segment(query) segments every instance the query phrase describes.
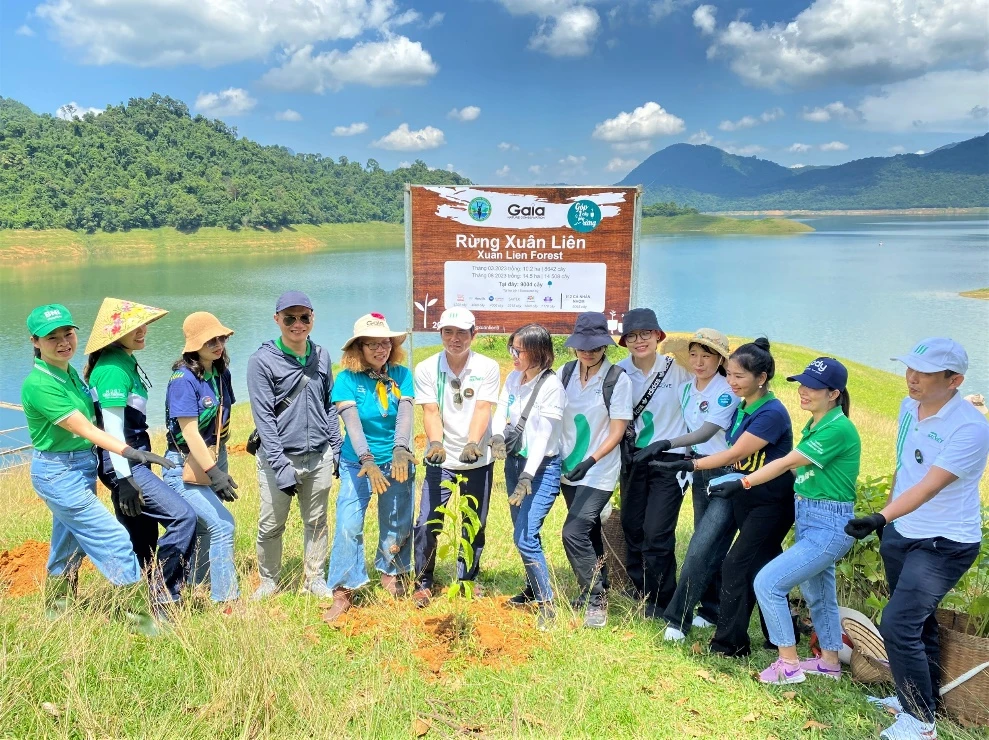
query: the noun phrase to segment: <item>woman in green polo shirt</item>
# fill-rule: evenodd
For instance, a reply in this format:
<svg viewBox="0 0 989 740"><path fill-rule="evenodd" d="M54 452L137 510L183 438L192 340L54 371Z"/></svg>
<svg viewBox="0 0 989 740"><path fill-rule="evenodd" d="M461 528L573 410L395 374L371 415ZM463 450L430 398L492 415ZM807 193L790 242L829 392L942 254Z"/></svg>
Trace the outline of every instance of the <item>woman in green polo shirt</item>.
<svg viewBox="0 0 989 740"><path fill-rule="evenodd" d="M93 446L98 446L139 465L157 464L172 468L172 463L148 451L137 450L96 427L96 406L88 387L69 363L78 347L77 328L67 308L58 304L47 304L33 310L27 320L35 355L34 366L22 386L21 399L33 447L31 474L33 488L53 513L53 528L45 592L47 613L53 617L64 611L75 594L78 570L83 554L87 555L100 572L115 585L123 587L141 581L141 571L127 532L96 496L97 461ZM152 635L156 629L148 614L125 612L126 617L138 631Z"/></svg>
<svg viewBox="0 0 989 740"><path fill-rule="evenodd" d="M834 358L822 357L812 362L801 374L789 377L789 381L799 383L800 406L812 415L803 430L801 442L787 455L742 478L712 486L712 495L745 495L745 489L762 484L788 471L795 470L795 544L761 569L754 582L754 589L772 642L778 647L779 658L758 675L762 683L785 684L803 682L807 674L839 679L842 674L837 653L843 645L835 583L835 563L848 552L854 540L844 532L845 524L854 517L854 505L861 452L859 434L847 416L849 405L846 368ZM799 661L787 594L798 585L808 605L822 650L821 657Z"/></svg>

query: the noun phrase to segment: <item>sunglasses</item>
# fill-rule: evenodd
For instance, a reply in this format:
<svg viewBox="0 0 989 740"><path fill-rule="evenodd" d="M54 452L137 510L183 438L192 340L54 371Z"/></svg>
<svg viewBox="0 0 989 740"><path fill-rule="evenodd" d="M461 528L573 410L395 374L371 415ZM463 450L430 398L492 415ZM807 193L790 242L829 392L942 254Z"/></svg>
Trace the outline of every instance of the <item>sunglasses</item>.
<svg viewBox="0 0 989 740"><path fill-rule="evenodd" d="M459 378L454 377L449 379L450 385L454 392L454 396L453 397L455 404L460 405L463 403L463 396L461 392L462 384Z"/></svg>
<svg viewBox="0 0 989 740"><path fill-rule="evenodd" d="M204 346L210 349L215 349L225 345L228 339L228 336L221 336L219 337L215 337L207 341Z"/></svg>
<svg viewBox="0 0 989 740"><path fill-rule="evenodd" d="M376 351L380 349L389 348L393 345L391 343L388 339L383 341L371 342L362 342L362 347L363 347Z"/></svg>
<svg viewBox="0 0 989 740"><path fill-rule="evenodd" d="M299 316L288 314L283 314L282 319L283 324L287 327L293 326L298 321L307 326L311 324L313 316L310 312Z"/></svg>

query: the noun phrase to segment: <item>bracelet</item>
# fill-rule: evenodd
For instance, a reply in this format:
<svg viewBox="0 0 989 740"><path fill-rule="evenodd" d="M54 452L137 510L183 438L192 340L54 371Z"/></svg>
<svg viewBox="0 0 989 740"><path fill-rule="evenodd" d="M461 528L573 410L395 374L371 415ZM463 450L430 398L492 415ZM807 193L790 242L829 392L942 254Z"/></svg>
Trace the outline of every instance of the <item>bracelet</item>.
<svg viewBox="0 0 989 740"><path fill-rule="evenodd" d="M358 462L362 464L362 465L366 462L371 461L369 462L374 462L374 457L372 453L368 452L359 456Z"/></svg>
<svg viewBox="0 0 989 740"><path fill-rule="evenodd" d="M743 487L743 489L747 490L751 489L752 485L748 478L749 477L742 477L741 479L741 483Z"/></svg>

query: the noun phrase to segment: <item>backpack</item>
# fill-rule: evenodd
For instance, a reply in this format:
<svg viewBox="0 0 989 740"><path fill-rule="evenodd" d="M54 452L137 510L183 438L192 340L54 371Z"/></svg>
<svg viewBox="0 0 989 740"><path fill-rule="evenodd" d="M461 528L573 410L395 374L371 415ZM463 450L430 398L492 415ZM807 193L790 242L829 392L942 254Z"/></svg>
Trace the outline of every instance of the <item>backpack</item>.
<svg viewBox="0 0 989 740"><path fill-rule="evenodd" d="M603 381L602 390L603 399L610 416L610 406L614 389L618 381L619 376L626 371L617 365L612 364L608 369ZM578 360L570 360L561 369L559 376L565 390L578 364Z"/></svg>

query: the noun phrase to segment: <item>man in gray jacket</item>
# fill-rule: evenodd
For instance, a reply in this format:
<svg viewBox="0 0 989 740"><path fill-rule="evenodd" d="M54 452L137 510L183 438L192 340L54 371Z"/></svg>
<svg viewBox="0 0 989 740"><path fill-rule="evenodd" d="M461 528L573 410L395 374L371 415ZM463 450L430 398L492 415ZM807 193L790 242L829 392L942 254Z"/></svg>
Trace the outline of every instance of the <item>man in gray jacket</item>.
<svg viewBox="0 0 989 740"><path fill-rule="evenodd" d="M297 497L304 526L304 573L303 590L320 598L333 598L325 583L328 550L327 503L342 441L336 409L330 401L333 379L329 352L308 339L315 323L312 302L303 292L289 291L280 296L276 304L274 319L282 334L276 340L265 342L248 360L247 381L252 413L260 439L257 464L261 503L257 544L260 584L251 599L260 600L277 593L282 557L282 539L293 496Z"/></svg>

